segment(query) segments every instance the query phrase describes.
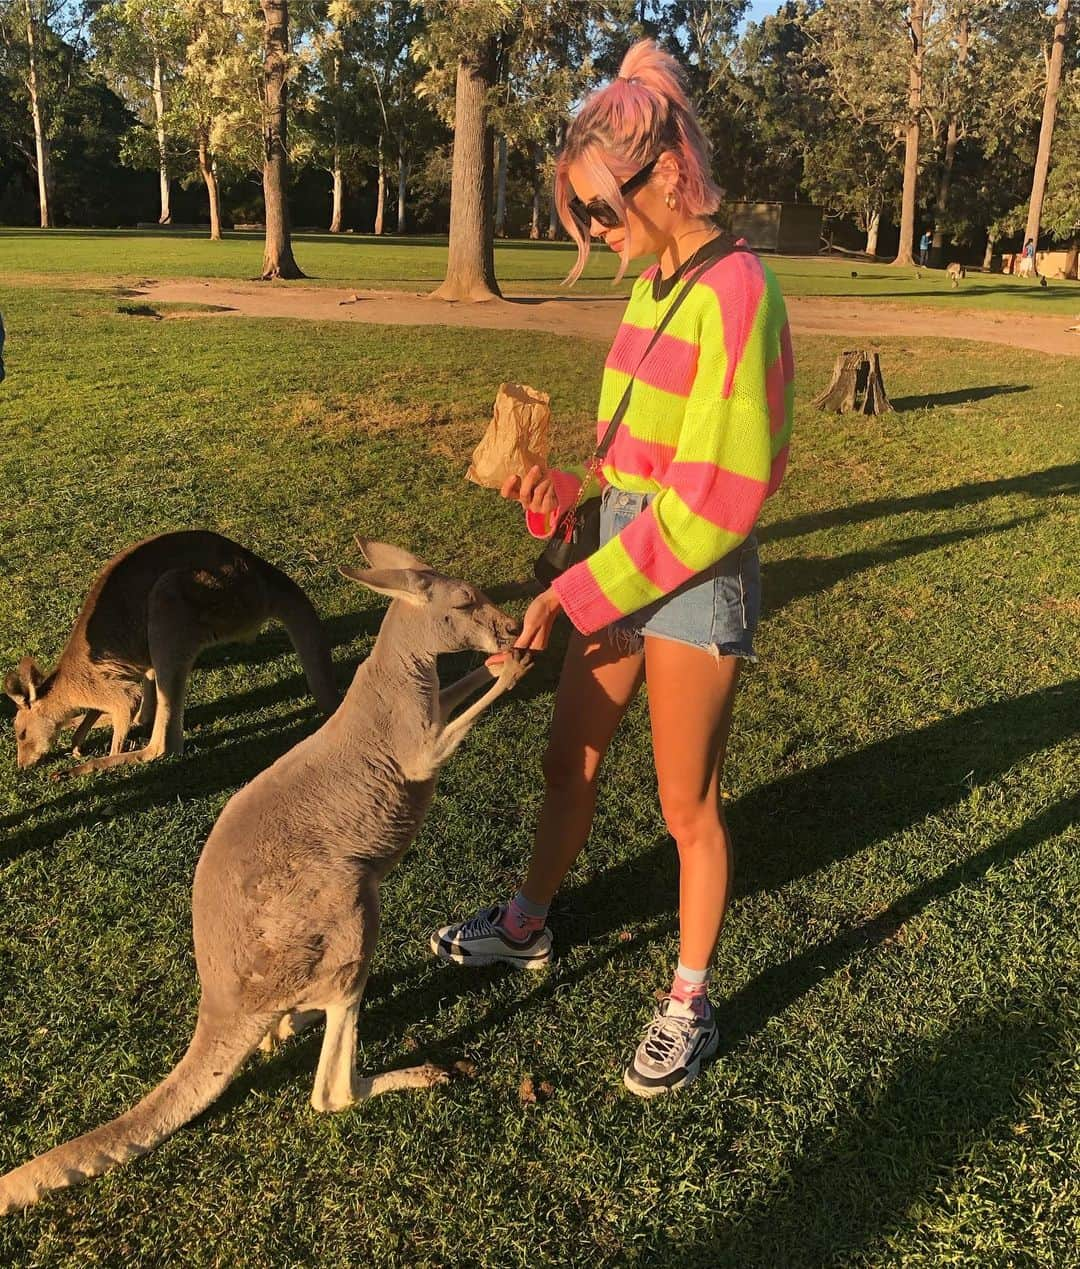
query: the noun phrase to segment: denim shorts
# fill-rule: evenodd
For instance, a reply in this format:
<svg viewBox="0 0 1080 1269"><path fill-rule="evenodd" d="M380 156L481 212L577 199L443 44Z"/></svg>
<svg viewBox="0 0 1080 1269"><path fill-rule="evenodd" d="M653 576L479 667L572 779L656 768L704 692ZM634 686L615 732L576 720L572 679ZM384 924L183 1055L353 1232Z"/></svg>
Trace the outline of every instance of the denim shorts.
<svg viewBox="0 0 1080 1269"><path fill-rule="evenodd" d="M672 640L710 651L716 656L729 655L755 661L753 642L760 614L761 590L758 545L753 533L727 555L671 592L608 627L613 644L626 651L641 649L645 635ZM647 505L654 495L625 492L610 486L605 489L601 506L600 542L602 546L627 526Z"/></svg>

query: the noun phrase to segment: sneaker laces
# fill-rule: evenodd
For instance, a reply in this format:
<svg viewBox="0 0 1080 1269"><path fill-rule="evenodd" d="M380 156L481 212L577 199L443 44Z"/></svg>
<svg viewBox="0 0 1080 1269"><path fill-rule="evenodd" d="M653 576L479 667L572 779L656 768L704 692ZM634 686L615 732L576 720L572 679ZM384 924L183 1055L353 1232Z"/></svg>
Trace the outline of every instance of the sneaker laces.
<svg viewBox="0 0 1080 1269"><path fill-rule="evenodd" d="M500 911L498 905L482 910L464 922L459 928L458 937L464 939L488 937L499 933L494 923Z"/></svg>
<svg viewBox="0 0 1080 1269"><path fill-rule="evenodd" d="M698 1021L695 1016L671 1016L663 1012L657 1016L649 1026L642 1044L644 1052L650 1060L659 1065L667 1064L676 1052L687 1047L692 1032Z"/></svg>

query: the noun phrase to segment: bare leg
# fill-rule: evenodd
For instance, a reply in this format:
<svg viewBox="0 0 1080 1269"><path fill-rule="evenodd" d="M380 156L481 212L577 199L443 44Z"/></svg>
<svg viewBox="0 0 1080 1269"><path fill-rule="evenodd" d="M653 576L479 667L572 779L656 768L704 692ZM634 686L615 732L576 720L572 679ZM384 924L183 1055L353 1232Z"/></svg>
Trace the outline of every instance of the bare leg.
<svg viewBox="0 0 1080 1269"><path fill-rule="evenodd" d="M726 750L741 661L737 657L721 657L718 663L711 653L672 641L647 637L645 653L655 761L662 811L679 853L680 960L690 969L706 969L713 954L727 908L731 884L731 842L720 799L720 776Z"/></svg>
<svg viewBox="0 0 1080 1269"><path fill-rule="evenodd" d="M551 731L543 763L547 791L535 835L531 859L522 890L526 897L537 904L548 904L585 843L595 811L596 783L600 767L613 735L642 682L644 661L642 652L623 654L602 634L586 638L576 634L571 639L558 688Z"/></svg>
<svg viewBox="0 0 1080 1269"><path fill-rule="evenodd" d="M328 1007L326 1011L326 1029L311 1101L314 1108L322 1112L339 1111L374 1096L402 1089L428 1088L449 1081L447 1072L428 1064L384 1073L361 1079L357 1077L355 1066L356 1042L356 1026L360 1003L359 999L349 1004Z"/></svg>

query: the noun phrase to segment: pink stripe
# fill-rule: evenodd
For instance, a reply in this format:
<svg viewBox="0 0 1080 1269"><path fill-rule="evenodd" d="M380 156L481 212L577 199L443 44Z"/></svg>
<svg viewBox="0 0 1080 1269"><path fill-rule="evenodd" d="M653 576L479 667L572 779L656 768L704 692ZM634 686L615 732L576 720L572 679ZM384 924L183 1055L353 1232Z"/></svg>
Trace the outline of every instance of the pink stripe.
<svg viewBox="0 0 1080 1269"><path fill-rule="evenodd" d="M669 549L650 506L645 513L635 518L619 535L619 539L639 572L664 593L669 593L693 575L694 571L681 562Z"/></svg>
<svg viewBox="0 0 1080 1269"><path fill-rule="evenodd" d="M786 470L789 452L789 447L786 443L772 460L770 478L766 497L771 496L780 486Z"/></svg>
<svg viewBox="0 0 1080 1269"><path fill-rule="evenodd" d="M700 279L701 283L713 291L720 307L727 362L723 394L726 399L731 393L734 377L740 363L765 287L765 275L760 261L751 253L737 252L722 258L717 267L708 270Z"/></svg>
<svg viewBox="0 0 1080 1269"><path fill-rule="evenodd" d="M639 477L655 479L659 481L672 462L675 454L675 447L654 440L637 437L626 428L621 428L605 460L619 472Z"/></svg>
<svg viewBox="0 0 1080 1269"><path fill-rule="evenodd" d="M661 335L643 363L642 358L655 332L651 330L625 323L619 328L605 364L606 369L634 375L637 380L650 386L684 397L688 396L697 371L699 348L697 344L666 333Z"/></svg>
<svg viewBox="0 0 1080 1269"><path fill-rule="evenodd" d="M562 604L564 610L576 629L585 634L590 634L620 619L625 615L608 600L593 576L587 561L582 561L555 579L552 585Z"/></svg>
<svg viewBox="0 0 1080 1269"><path fill-rule="evenodd" d="M668 481L693 512L718 527L736 533L747 534L752 530L768 490L766 482L739 474L708 463L674 463L668 473Z"/></svg>
<svg viewBox="0 0 1080 1269"><path fill-rule="evenodd" d="M770 434L775 435L783 428L786 418L786 382L784 374L783 357L781 353L767 370L765 387L770 423Z"/></svg>

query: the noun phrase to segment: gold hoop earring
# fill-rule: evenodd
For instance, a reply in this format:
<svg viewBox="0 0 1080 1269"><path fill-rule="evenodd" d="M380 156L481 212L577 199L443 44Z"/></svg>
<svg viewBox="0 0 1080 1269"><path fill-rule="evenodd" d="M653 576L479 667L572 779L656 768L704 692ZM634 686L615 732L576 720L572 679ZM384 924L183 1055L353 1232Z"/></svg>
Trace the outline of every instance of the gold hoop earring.
<svg viewBox="0 0 1080 1269"><path fill-rule="evenodd" d="M666 196L665 201L668 208L674 210L677 204L677 200L674 192L669 190Z"/></svg>

